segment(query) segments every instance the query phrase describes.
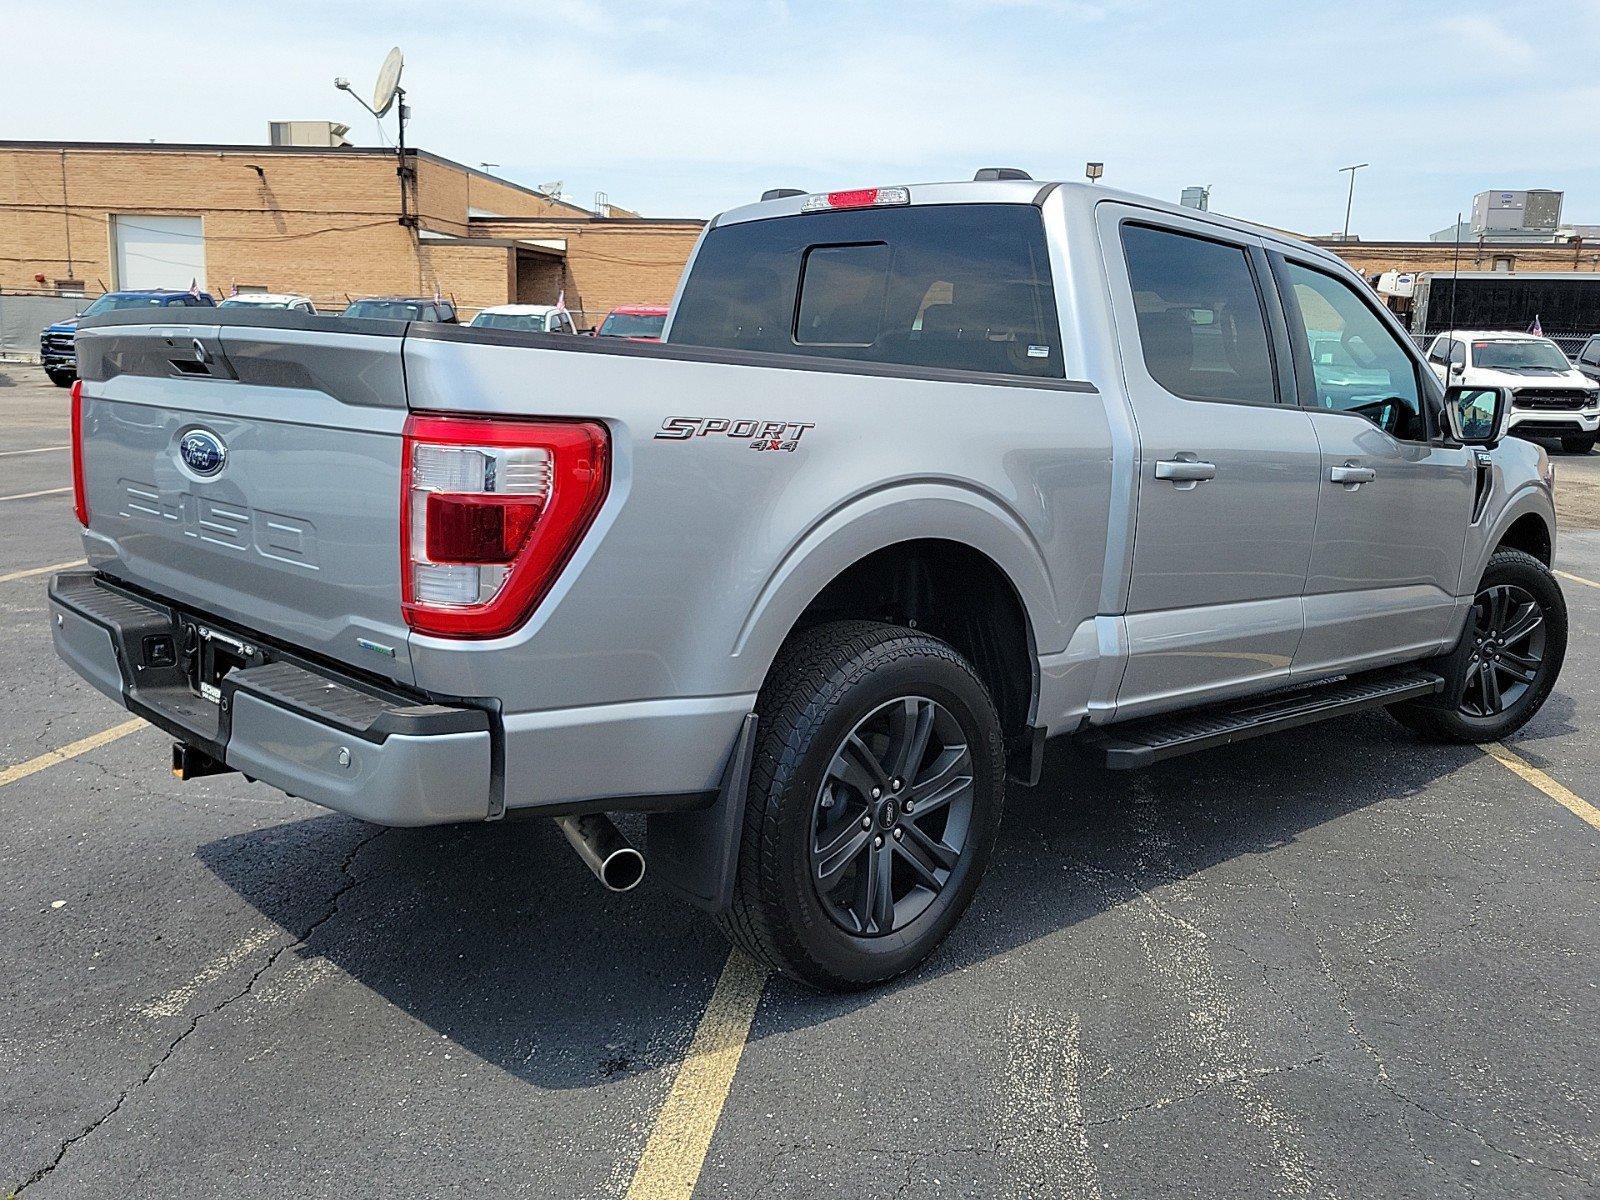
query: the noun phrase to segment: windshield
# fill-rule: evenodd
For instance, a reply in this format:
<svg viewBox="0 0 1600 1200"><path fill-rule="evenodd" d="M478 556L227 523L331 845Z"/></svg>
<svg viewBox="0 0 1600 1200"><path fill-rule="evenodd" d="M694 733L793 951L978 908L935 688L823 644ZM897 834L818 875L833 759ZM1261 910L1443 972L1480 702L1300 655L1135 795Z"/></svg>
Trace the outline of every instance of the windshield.
<svg viewBox="0 0 1600 1200"><path fill-rule="evenodd" d="M392 300L360 300L352 303L344 310L342 315L349 318L368 319L416 320L423 318L424 305L419 302Z"/></svg>
<svg viewBox="0 0 1600 1200"><path fill-rule="evenodd" d="M162 306L168 297L161 295L117 295L108 293L98 298L87 308L83 311L83 316L92 316L118 310L149 306Z"/></svg>
<svg viewBox="0 0 1600 1200"><path fill-rule="evenodd" d="M1564 353L1554 343L1547 340L1473 341L1473 364L1480 368L1513 370L1537 368L1566 371L1571 367Z"/></svg>
<svg viewBox="0 0 1600 1200"><path fill-rule="evenodd" d="M545 332L545 316L536 314L517 314L481 312L471 322L471 327L541 332Z"/></svg>
<svg viewBox="0 0 1600 1200"><path fill-rule="evenodd" d="M274 308L289 308L288 302L281 300L263 300L240 296L227 298L221 302L218 307L251 307Z"/></svg>
<svg viewBox="0 0 1600 1200"><path fill-rule="evenodd" d="M604 321L599 331L600 336L659 338L664 328L666 318L664 314L660 315L647 315L611 313Z"/></svg>

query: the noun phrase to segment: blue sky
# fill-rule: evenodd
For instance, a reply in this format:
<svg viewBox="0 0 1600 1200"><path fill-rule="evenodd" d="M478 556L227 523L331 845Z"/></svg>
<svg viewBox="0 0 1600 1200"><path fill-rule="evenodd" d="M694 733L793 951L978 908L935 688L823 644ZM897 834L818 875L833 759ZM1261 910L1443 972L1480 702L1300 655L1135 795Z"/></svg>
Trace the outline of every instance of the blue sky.
<svg viewBox="0 0 1600 1200"><path fill-rule="evenodd" d="M0 77L0 138L259 142L270 118L342 119L360 144L378 142L372 119L330 85L341 74L365 90L391 43L405 48L415 144L530 184L564 179L567 195L586 204L601 189L615 202L656 216L706 216L781 184L809 189L967 177L979 165L1018 165L1040 178L1080 178L1086 159L1105 161L1105 183L1174 200L1185 184L1213 184L1213 208L1307 234L1337 231L1344 217L1344 164L1370 161L1357 183L1352 231L1365 237L1426 237L1485 188L1565 188L1568 221L1600 223L1600 1L1474 4L1083 0L883 0L863 4L698 0L512 0L361 3L8 0L0 16L10 50Z"/></svg>

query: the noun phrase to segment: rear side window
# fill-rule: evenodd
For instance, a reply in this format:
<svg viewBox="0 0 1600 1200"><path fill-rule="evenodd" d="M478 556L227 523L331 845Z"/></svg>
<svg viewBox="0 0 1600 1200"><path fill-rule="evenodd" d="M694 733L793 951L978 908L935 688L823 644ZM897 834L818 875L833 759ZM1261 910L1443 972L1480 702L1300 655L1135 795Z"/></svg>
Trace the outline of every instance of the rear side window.
<svg viewBox="0 0 1600 1200"><path fill-rule="evenodd" d="M685 284L672 327L672 343L848 359L923 368L970 370L1018 376L1061 377L1065 374L1041 215L1032 205L904 206L817 213L721 226L708 233Z"/></svg>
<svg viewBox="0 0 1600 1200"><path fill-rule="evenodd" d="M1144 225L1124 225L1122 233L1145 366L1152 378L1169 392L1187 399L1273 404L1277 399L1264 313L1245 249Z"/></svg>

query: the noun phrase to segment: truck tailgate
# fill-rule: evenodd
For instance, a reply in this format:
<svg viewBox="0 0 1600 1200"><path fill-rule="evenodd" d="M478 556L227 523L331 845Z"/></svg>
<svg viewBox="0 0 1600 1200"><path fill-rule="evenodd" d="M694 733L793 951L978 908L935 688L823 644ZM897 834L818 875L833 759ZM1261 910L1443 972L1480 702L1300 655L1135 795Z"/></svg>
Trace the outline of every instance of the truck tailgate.
<svg viewBox="0 0 1600 1200"><path fill-rule="evenodd" d="M328 319L309 321L323 328L276 328L202 322L181 324L107 324L79 332L90 565L124 582L368 671L413 682L399 594L399 495L405 400L400 323L374 322L372 331L349 332Z"/></svg>

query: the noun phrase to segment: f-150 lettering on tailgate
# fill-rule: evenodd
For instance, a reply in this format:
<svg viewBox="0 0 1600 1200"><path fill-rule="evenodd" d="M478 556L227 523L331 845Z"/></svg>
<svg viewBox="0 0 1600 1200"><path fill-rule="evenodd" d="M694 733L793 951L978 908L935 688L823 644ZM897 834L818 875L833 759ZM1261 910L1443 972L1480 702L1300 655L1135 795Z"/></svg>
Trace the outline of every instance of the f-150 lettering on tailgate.
<svg viewBox="0 0 1600 1200"><path fill-rule="evenodd" d="M309 521L288 515L250 508L186 492L164 492L152 484L123 479L119 483L125 501L121 515L130 520L155 522L180 531L183 535L221 547L244 551L254 550L264 557L315 570L319 569L316 559L316 527Z"/></svg>

